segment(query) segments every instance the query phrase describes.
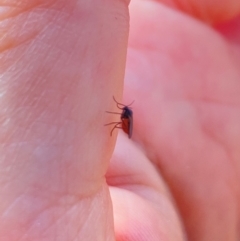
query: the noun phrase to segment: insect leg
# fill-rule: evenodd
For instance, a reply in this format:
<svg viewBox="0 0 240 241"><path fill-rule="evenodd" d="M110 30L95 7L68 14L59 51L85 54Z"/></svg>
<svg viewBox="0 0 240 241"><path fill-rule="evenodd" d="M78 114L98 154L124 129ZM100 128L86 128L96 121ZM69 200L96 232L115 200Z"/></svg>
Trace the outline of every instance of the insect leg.
<svg viewBox="0 0 240 241"><path fill-rule="evenodd" d="M123 113L112 112L106 111L106 113L117 114L121 115Z"/></svg>
<svg viewBox="0 0 240 241"><path fill-rule="evenodd" d="M122 129L122 128L117 126L122 123L120 122L116 124L112 129L110 134L112 137L112 134L115 128L116 129L117 128Z"/></svg>
<svg viewBox="0 0 240 241"><path fill-rule="evenodd" d="M112 122L104 125L105 126L113 124L121 124L121 122Z"/></svg>

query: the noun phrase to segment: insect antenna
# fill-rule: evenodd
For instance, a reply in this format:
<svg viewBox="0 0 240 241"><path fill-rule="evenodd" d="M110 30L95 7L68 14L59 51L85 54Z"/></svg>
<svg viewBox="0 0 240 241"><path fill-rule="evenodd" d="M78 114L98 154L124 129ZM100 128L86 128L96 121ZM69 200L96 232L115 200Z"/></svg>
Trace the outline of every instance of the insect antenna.
<svg viewBox="0 0 240 241"><path fill-rule="evenodd" d="M117 106L119 109L124 109L121 107L119 107L119 105L124 107L128 106L127 107L131 106L134 102L133 100L129 105L125 105L121 103L120 103L116 100L114 96L113 97L114 101L116 102Z"/></svg>

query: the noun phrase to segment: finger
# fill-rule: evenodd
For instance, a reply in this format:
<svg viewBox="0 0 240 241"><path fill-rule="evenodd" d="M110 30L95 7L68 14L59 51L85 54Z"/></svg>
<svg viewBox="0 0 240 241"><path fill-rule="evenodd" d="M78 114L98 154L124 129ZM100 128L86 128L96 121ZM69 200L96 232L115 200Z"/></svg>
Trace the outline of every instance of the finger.
<svg viewBox="0 0 240 241"><path fill-rule="evenodd" d="M0 236L9 241L21 238L25 240L56 240L61 234L61 240L71 240L77 237L81 240L113 240L113 231L111 205L108 190L105 184L104 177L115 138L110 139L108 131L103 127L107 117L104 113L108 106L113 105L111 101L113 93L119 96L122 90L122 86L128 30L128 18L127 1L118 0L114 1L56 1L40 0L38 1L7 1L0 2L4 9L0 16L0 26L2 37L0 42L1 58L1 72L0 89L1 93L0 112L1 119L0 140L0 198Z"/></svg>
<svg viewBox="0 0 240 241"><path fill-rule="evenodd" d="M134 116L135 120L134 124L135 128L134 138L146 151L148 156L157 166L169 184L174 194L186 226L190 240L237 240L238 209L239 171L239 124L240 120L239 111L239 71L229 51L229 47L219 34L198 22L157 3L143 1L141 4L132 5L130 45L128 56L126 82L129 96L135 96ZM146 30L143 36L141 29ZM225 210L227 202L229 209Z"/></svg>
<svg viewBox="0 0 240 241"><path fill-rule="evenodd" d="M114 225L117 241L124 240L138 241L149 240L165 240L180 241L185 240L185 236L180 219L173 203L172 198L165 183L156 170L155 167L142 152L142 149L137 146L123 133L119 133L116 145L112 159L106 176L107 182L110 186L111 197L113 201L114 219Z"/></svg>
<svg viewBox="0 0 240 241"><path fill-rule="evenodd" d="M207 23L214 24L228 20L233 18L237 16L240 12L240 1L236 0L225 0L221 1L215 0L200 0L202 1L196 0L190 0L186 1L182 0L158 0L158 2L161 2L171 7L182 11Z"/></svg>

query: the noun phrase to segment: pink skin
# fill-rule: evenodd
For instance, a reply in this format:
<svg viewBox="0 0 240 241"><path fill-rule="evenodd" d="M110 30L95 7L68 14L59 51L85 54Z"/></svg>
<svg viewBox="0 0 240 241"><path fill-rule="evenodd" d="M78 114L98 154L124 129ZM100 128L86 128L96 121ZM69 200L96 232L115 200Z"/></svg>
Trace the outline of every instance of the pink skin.
<svg viewBox="0 0 240 241"><path fill-rule="evenodd" d="M0 23L1 34L0 124L0 240L7 241L74 241L78 240L85 241L182 241L188 239L192 241L238 241L240 237L240 197L239 193L240 173L240 19L240 0L210 1L164 1L165 6L158 1L132 0L130 7L131 18L125 81L124 98L122 102L123 84L128 36L128 0L87 1L83 0L61 0L13 1L1 2ZM117 111L112 95L120 102L127 104L133 101L134 121L133 138L129 140L125 133L116 130L110 138L111 126L103 127L106 123L118 121L120 116L108 114L104 111Z"/></svg>

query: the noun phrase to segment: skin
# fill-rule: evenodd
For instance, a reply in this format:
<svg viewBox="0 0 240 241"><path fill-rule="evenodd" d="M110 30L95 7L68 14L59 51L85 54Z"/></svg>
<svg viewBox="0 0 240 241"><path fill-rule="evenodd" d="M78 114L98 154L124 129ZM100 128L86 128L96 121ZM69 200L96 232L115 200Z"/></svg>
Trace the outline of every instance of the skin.
<svg viewBox="0 0 240 241"><path fill-rule="evenodd" d="M239 226L240 208L239 191L240 179L240 54L240 4L239 0L169 1L159 1L135 0L130 3L131 29L129 34L128 0L87 1L83 0L63 0L11 1L1 1L0 26L1 35L0 44L1 57L0 106L0 240L15 241L49 241L56 240L113 241L180 241L184 240L199 241L236 241L240 239ZM127 104L135 100L132 106L134 122L133 138L129 139L120 129L110 137L111 126L103 127L106 123L118 121L120 116L105 113L105 111L117 111L112 95L120 102ZM122 102L124 72L125 76L124 98Z"/></svg>

